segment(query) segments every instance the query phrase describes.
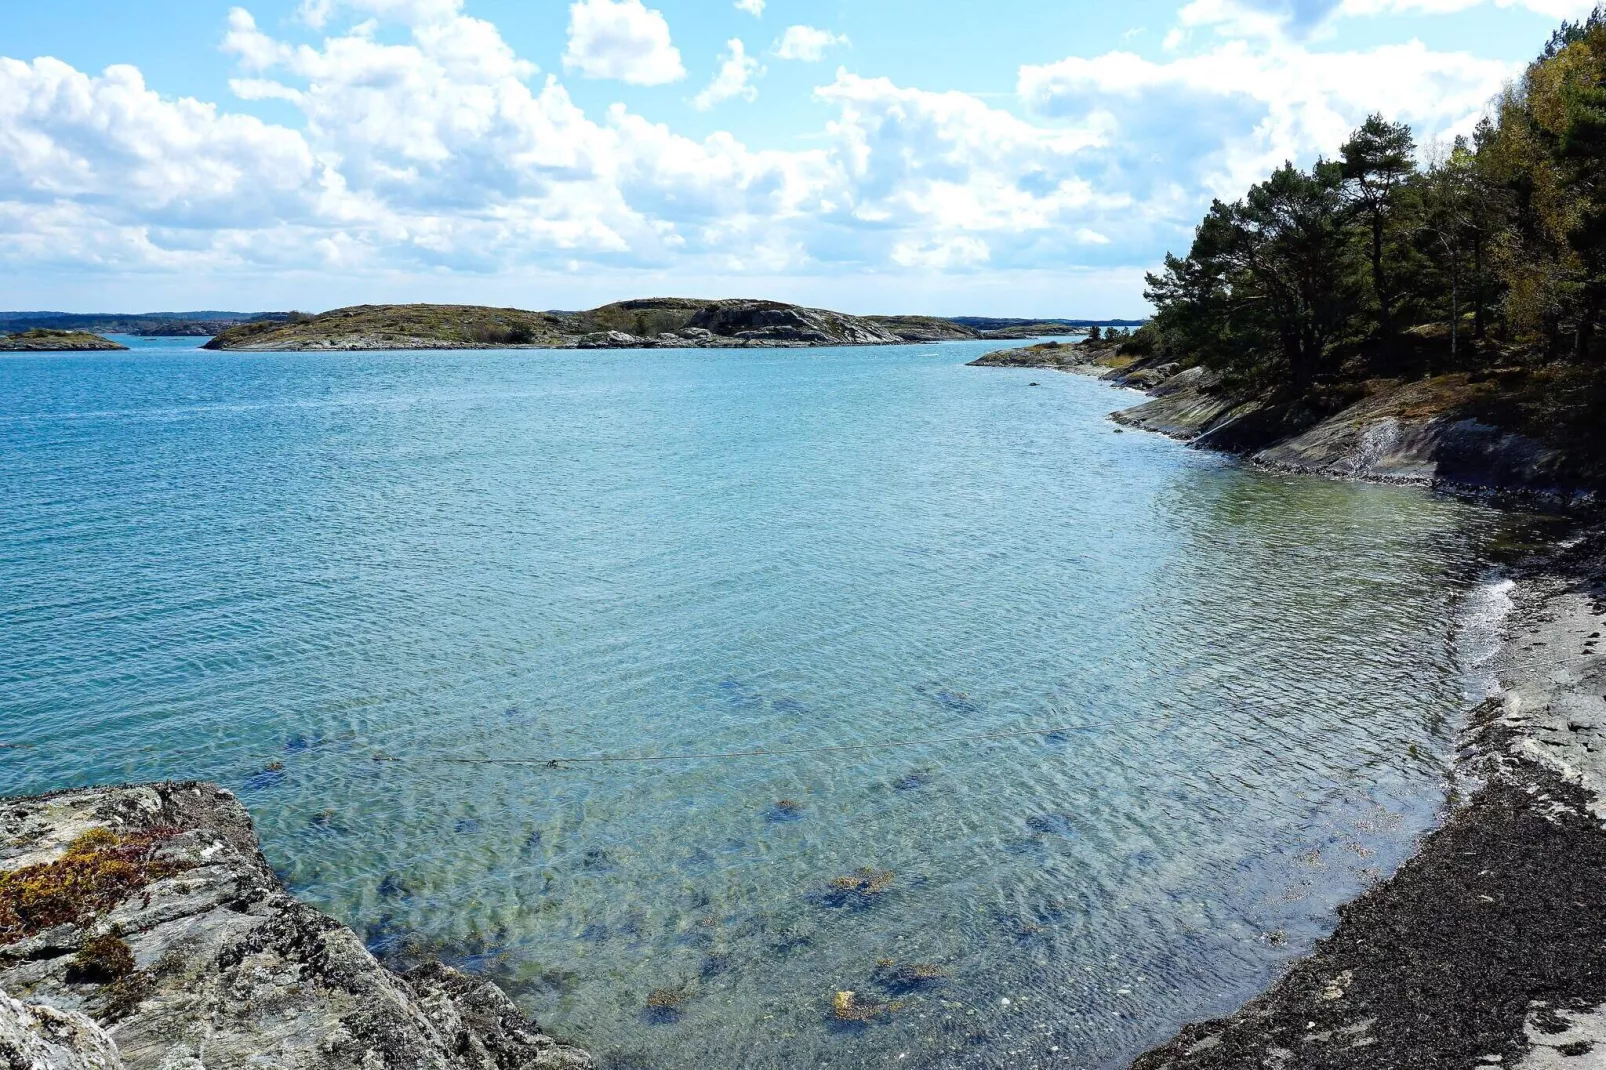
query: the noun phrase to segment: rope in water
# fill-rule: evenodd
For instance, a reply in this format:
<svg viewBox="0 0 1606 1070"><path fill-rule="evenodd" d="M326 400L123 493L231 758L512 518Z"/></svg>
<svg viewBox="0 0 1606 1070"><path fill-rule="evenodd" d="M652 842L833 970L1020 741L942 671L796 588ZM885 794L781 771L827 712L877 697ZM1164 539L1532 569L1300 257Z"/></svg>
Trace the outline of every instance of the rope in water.
<svg viewBox="0 0 1606 1070"><path fill-rule="evenodd" d="M1156 718L1148 717L1095 723L909 740L886 741L853 745L836 745L780 750L761 748L741 751L647 755L560 756L503 758L428 755L416 757L400 757L376 752L373 761L382 762L510 766L533 766L556 768L569 764L647 763L708 760L732 760L758 758L786 758L822 754L857 752L959 743L978 742L1088 731L1105 728L1154 723Z"/></svg>

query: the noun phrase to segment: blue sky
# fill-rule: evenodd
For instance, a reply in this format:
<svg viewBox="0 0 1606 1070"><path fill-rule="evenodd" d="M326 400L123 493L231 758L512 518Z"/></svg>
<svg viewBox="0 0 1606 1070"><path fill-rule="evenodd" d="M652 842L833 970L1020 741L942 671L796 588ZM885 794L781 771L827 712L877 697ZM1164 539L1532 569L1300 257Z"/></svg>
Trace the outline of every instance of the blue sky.
<svg viewBox="0 0 1606 1070"><path fill-rule="evenodd" d="M1424 144L1467 129L1561 19L1588 13L1577 0L1141 0L1118 4L996 0L572 0L168 0L156 6L94 0L0 0L0 309L324 308L365 301L436 300L568 309L636 295L768 296L861 312L1113 316L1143 313L1142 272L1185 243L1211 196L1233 197L1283 158L1309 162L1374 109L1412 123Z"/></svg>

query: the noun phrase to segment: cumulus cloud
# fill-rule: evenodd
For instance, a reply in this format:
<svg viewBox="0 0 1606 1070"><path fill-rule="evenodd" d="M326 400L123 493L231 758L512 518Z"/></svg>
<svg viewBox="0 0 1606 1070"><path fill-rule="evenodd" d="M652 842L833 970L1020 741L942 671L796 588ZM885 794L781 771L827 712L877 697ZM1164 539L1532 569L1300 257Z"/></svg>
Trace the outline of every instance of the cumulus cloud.
<svg viewBox="0 0 1606 1070"><path fill-rule="evenodd" d="M761 17L764 11L766 4L766 0L735 0L735 5L736 9L747 13L757 17Z"/></svg>
<svg viewBox="0 0 1606 1070"><path fill-rule="evenodd" d="M679 50L672 44L667 21L659 11L645 7L640 0L577 0L571 5L567 47L563 59L564 67L590 78L619 80L636 85L660 85L679 80L686 75Z"/></svg>
<svg viewBox="0 0 1606 1070"><path fill-rule="evenodd" d="M847 37L805 25L793 25L787 28L772 50L779 59L816 62L822 59L826 50L830 48L850 44Z"/></svg>
<svg viewBox="0 0 1606 1070"><path fill-rule="evenodd" d="M891 259L900 266L944 270L960 267L971 267L986 263L990 257L990 249L984 240L970 236L958 236L931 242L912 240L898 242L892 249Z"/></svg>
<svg viewBox="0 0 1606 1070"><path fill-rule="evenodd" d="M1414 14L1452 14L1488 4L1500 8L1519 8L1558 20L1565 18L1583 18L1592 11L1596 0L1191 0L1179 10L1176 26L1166 40L1169 48L1178 48L1195 28L1207 28L1217 36L1237 38L1288 38L1300 40L1330 32L1336 19L1344 17Z"/></svg>
<svg viewBox="0 0 1606 1070"><path fill-rule="evenodd" d="M0 58L0 198L43 205L56 202L101 205L115 224L178 227L248 226L267 220L307 218L316 199L322 171L305 141L295 132L246 116L221 113L215 106L190 99L164 100L147 87L137 68L113 65L98 77L88 76L54 59L43 58L30 63Z"/></svg>
<svg viewBox="0 0 1606 1070"><path fill-rule="evenodd" d="M297 12L299 20L316 29L323 29L338 11L343 10L414 25L449 21L462 11L463 0L303 0Z"/></svg>
<svg viewBox="0 0 1606 1070"><path fill-rule="evenodd" d="M698 110L707 110L724 101L739 97L750 102L757 98L757 87L752 83L752 79L763 72L757 61L746 54L742 40L733 38L729 40L719 68L710 84L694 97L693 104Z"/></svg>
<svg viewBox="0 0 1606 1070"><path fill-rule="evenodd" d="M1284 160L1301 160L1334 151L1348 133L1373 111L1411 122L1422 138L1467 130L1517 66L1460 53L1433 52L1417 41L1362 51L1315 51L1289 42L1228 41L1206 52L1159 63L1123 51L1022 68L1017 85L1021 98L1037 114L1060 118L1103 118L1119 141L1143 152L1131 165L1167 175L1198 173L1210 192L1232 196Z"/></svg>
<svg viewBox="0 0 1606 1070"><path fill-rule="evenodd" d="M302 16L331 30L266 33L244 8L231 11L222 47L236 62L235 94L285 102L296 120L276 125L202 101L161 96L130 66L88 74L54 60L0 60L0 272L66 264L75 272L338 271L346 275L652 270L672 277L794 275L845 278L856 272L971 275L1013 272L1110 272L1130 281L1165 248L1181 245L1210 195L1237 196L1272 165L1329 152L1371 110L1410 120L1425 137L1464 128L1514 67L1412 42L1362 50L1320 50L1290 28L1296 20L1339 17L1328 8L1241 0L1269 20L1265 33L1222 38L1194 0L1207 48L1157 61L1120 51L1021 68L1018 112L962 92L941 92L840 71L813 94L830 119L798 148L756 149L725 132L694 140L618 105L591 115L458 0L312 0ZM636 0L580 0L571 7L569 70L644 84L684 74L662 16ZM733 38L696 106L752 97L762 66ZM1340 6L1445 3L1456 0L1337 0Z"/></svg>

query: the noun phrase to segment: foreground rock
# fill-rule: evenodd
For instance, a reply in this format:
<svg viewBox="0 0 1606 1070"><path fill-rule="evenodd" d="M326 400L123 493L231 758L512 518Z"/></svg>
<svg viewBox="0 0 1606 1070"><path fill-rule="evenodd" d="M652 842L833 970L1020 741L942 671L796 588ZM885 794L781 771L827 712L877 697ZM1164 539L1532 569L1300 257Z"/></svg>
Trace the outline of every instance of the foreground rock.
<svg viewBox="0 0 1606 1070"><path fill-rule="evenodd" d="M38 328L0 337L0 352L30 351L35 352L105 351L123 351L127 347L96 334L83 331L69 331Z"/></svg>
<svg viewBox="0 0 1606 1070"><path fill-rule="evenodd" d="M589 1068L589 1057L538 1032L496 986L435 964L397 975L379 964L349 929L286 894L258 849L248 814L231 794L209 784L164 784L70 792L0 803L0 989L36 1008L0 1004L0 1051L18 1035L39 1051L10 1066L114 1067L90 1022L115 1044L117 1057L131 1070L211 1070L267 1066L300 1070L406 1068L498 1070Z"/></svg>
<svg viewBox="0 0 1606 1070"><path fill-rule="evenodd" d="M58 1010L47 1006L25 1004L0 993L0 1064L21 1070L121 1070L123 1065L113 1041L95 1022L80 1014Z"/></svg>
<svg viewBox="0 0 1606 1070"><path fill-rule="evenodd" d="M527 348L785 348L814 346L881 345L978 337L975 331L955 323L930 317L861 317L771 301L731 300L650 299L620 302L584 312L535 312L467 306L423 305L356 306L312 316L293 316L286 322L249 323L224 330L206 348L226 350L361 350Z"/></svg>
<svg viewBox="0 0 1606 1070"><path fill-rule="evenodd" d="M1606 664L1599 647L1606 613L1606 549L1588 544L1523 575L1516 592L1498 696L1479 709L1467 734L1459 772L1480 786L1394 877L1342 909L1339 928L1271 990L1231 1018L1190 1026L1169 1044L1136 1060L1137 1070L1208 1070L1247 1067L1354 1068L1592 1068L1606 1065L1606 840L1602 791L1606 783Z"/></svg>

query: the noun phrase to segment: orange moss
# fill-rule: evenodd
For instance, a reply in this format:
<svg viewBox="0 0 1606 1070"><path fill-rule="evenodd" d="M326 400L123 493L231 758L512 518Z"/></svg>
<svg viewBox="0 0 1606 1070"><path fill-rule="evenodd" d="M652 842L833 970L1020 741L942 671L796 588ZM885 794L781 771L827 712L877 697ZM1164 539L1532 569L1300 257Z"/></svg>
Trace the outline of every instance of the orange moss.
<svg viewBox="0 0 1606 1070"><path fill-rule="evenodd" d="M93 829L74 840L59 860L0 874L0 945L11 943L64 923L80 924L112 908L142 887L188 867L154 858L155 851L177 833L176 829L152 829L121 837L107 829Z"/></svg>
<svg viewBox="0 0 1606 1070"><path fill-rule="evenodd" d="M107 983L126 977L135 971L136 964L132 949L121 936L114 932L91 938L85 942L75 956L73 964L69 971L69 980Z"/></svg>

